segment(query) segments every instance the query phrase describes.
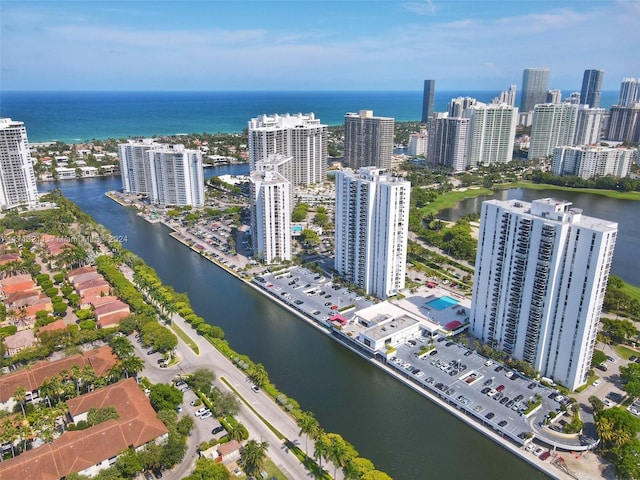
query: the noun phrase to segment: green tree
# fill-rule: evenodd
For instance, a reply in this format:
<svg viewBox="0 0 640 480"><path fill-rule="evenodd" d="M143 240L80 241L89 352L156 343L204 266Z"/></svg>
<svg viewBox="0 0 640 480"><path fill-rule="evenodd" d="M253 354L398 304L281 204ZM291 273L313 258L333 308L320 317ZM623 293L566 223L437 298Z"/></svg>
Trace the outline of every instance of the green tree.
<svg viewBox="0 0 640 480"><path fill-rule="evenodd" d="M344 471L345 476L345 480L357 480L361 479L364 474L371 471L375 469L373 462L367 458L355 457L348 462L345 466Z"/></svg>
<svg viewBox="0 0 640 480"><path fill-rule="evenodd" d="M228 416L226 415L235 416L239 412L240 408L240 403L235 394L231 392L219 392L215 397L213 405L213 411L216 416Z"/></svg>
<svg viewBox="0 0 640 480"><path fill-rule="evenodd" d="M596 349L595 349L593 354L592 359L591 365L595 367L595 366L599 365L604 362L607 361L607 356L603 351Z"/></svg>
<svg viewBox="0 0 640 480"><path fill-rule="evenodd" d="M199 368L191 375L187 379L187 381L194 390L199 391L207 395L211 393L212 384L215 379L215 373L209 369L203 368Z"/></svg>
<svg viewBox="0 0 640 480"><path fill-rule="evenodd" d="M305 453L308 457L308 440L311 435L312 438L319 429L319 423L315 417L312 412L307 411L302 413L297 419L297 424L300 429L298 435L305 435Z"/></svg>
<svg viewBox="0 0 640 480"><path fill-rule="evenodd" d="M320 238L318 234L314 231L310 229L303 229L300 236L302 242L310 247L316 247L320 242Z"/></svg>
<svg viewBox="0 0 640 480"><path fill-rule="evenodd" d="M354 447L348 442L343 439L339 434L333 433L329 433L325 435L329 440L330 445L327 457L334 465L334 478L336 478L337 470L338 467L343 468L351 459L355 458L358 454Z"/></svg>
<svg viewBox="0 0 640 480"><path fill-rule="evenodd" d="M640 396L640 364L631 363L627 366L621 366L619 370L620 370L620 376L623 382L623 389L630 395L634 397Z"/></svg>
<svg viewBox="0 0 640 480"><path fill-rule="evenodd" d="M367 472L362 476L362 480L394 480L389 475L384 472L376 470L372 470L372 471Z"/></svg>
<svg viewBox="0 0 640 480"><path fill-rule="evenodd" d="M150 386L150 401L153 407L156 411L167 410L175 411L178 405L182 404L183 398L183 392L171 385L161 383Z"/></svg>
<svg viewBox="0 0 640 480"><path fill-rule="evenodd" d="M268 446L267 442L261 442L251 439L245 445L241 453L239 464L246 474L250 476L257 476L264 467L266 459L266 454Z"/></svg>
<svg viewBox="0 0 640 480"><path fill-rule="evenodd" d="M636 479L640 478L640 461L638 460L640 457L640 440L633 438L615 450L614 453L615 457L614 464L617 470L618 478L631 479Z"/></svg>
<svg viewBox="0 0 640 480"><path fill-rule="evenodd" d="M259 387L263 386L269 381L268 376L266 369L263 364L259 363L251 367L248 374L250 379Z"/></svg>
<svg viewBox="0 0 640 480"><path fill-rule="evenodd" d="M128 449L119 456L116 463L116 467L121 474L125 478L134 478L143 468L142 464L137 453L132 449Z"/></svg>
<svg viewBox="0 0 640 480"><path fill-rule="evenodd" d="M197 460L195 468L190 475L184 478L184 480L229 480L231 476L230 472L225 466L210 459L202 458Z"/></svg>

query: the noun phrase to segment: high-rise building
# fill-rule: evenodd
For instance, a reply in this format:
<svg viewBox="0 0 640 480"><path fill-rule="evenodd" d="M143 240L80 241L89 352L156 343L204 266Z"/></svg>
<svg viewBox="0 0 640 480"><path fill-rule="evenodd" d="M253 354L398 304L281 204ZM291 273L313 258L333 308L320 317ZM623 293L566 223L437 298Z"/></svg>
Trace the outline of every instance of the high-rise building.
<svg viewBox="0 0 640 480"><path fill-rule="evenodd" d="M554 175L563 176L577 176L586 179L606 176L625 177L629 175L630 166L638 151L626 148L616 148L588 145L581 146L564 146L556 148L553 155L551 171Z"/></svg>
<svg viewBox="0 0 640 480"><path fill-rule="evenodd" d="M510 85L509 89L505 91L502 91L499 97L494 99L493 103L501 104L503 103L515 108L515 103L517 91L517 85Z"/></svg>
<svg viewBox="0 0 640 480"><path fill-rule="evenodd" d="M469 118L455 117L451 118L447 113L443 113L435 112L431 119L427 153L426 158L428 163L432 166L444 166L450 168L455 172L461 172L465 170L469 164L468 161L468 144Z"/></svg>
<svg viewBox="0 0 640 480"><path fill-rule="evenodd" d="M463 117L466 110L471 107L477 104L477 100L475 98L467 97L458 97L451 100L448 105L448 116L452 118L455 117Z"/></svg>
<svg viewBox="0 0 640 480"><path fill-rule="evenodd" d="M575 133L573 145L590 145L598 143L602 137L603 130L607 113L606 109L596 108L591 108L587 105L580 105L578 110Z"/></svg>
<svg viewBox="0 0 640 480"><path fill-rule="evenodd" d="M383 299L398 293L405 286L406 258L410 193L410 183L402 178L393 177L382 170L374 167L363 167L356 173L349 171L341 171L336 174L335 244L335 267L339 274L368 293Z"/></svg>
<svg viewBox="0 0 640 480"><path fill-rule="evenodd" d="M576 122L578 109L578 105L574 105L565 103L561 104L554 104L547 103L536 105L534 109L531 131L530 145L528 155L528 159L542 158L553 154L555 147L572 144L574 139Z"/></svg>
<svg viewBox="0 0 640 480"><path fill-rule="evenodd" d="M572 92L569 97L565 100L565 103L575 104L577 105L581 103L581 96L580 92Z"/></svg>
<svg viewBox="0 0 640 480"><path fill-rule="evenodd" d="M525 112L532 111L536 104L546 103L547 92L550 74L550 70L545 68L528 68L523 71L523 76L522 93L520 107L520 112Z"/></svg>
<svg viewBox="0 0 640 480"><path fill-rule="evenodd" d="M20 206L32 208L38 204L39 200L32 159L30 155L26 129L23 122L14 121L10 118L0 118L0 210L10 209Z"/></svg>
<svg viewBox="0 0 640 480"><path fill-rule="evenodd" d="M186 149L183 145L161 144L155 146L147 153L149 165L149 177L147 183L149 187L148 197L151 204L202 207L205 201L204 186L204 177L201 153L196 150Z"/></svg>
<svg viewBox="0 0 640 480"><path fill-rule="evenodd" d="M527 362L537 371L572 390L584 384L588 377L617 234L617 224L605 220L583 216L581 210L571 208L571 203L546 198L529 203L516 200L501 201L495 200L485 201L482 206L470 322L473 335L513 358Z"/></svg>
<svg viewBox="0 0 640 480"><path fill-rule="evenodd" d="M580 98L582 104L588 105L592 108L599 108L602 86L604 75L604 71L595 69L586 69L584 72Z"/></svg>
<svg viewBox="0 0 640 480"><path fill-rule="evenodd" d="M293 157L291 168L292 177L287 179L294 185L308 185L322 182L326 180L326 175L328 155L328 126L323 124L311 114L260 116L252 119L248 123L248 130L250 165L250 171L254 171L256 162L266 158L271 154L278 154L288 157Z"/></svg>
<svg viewBox="0 0 640 480"><path fill-rule="evenodd" d="M118 149L123 193L128 194L140 194L147 195L150 191L150 186L148 182L150 181L150 164L148 156L148 152L155 146L160 145L152 139L143 139L141 140L130 140L125 144L119 144Z"/></svg>
<svg viewBox="0 0 640 480"><path fill-rule="evenodd" d="M428 134L427 130L421 130L420 132L412 134L409 138L407 149L407 153L414 156L421 155L426 155L427 150L428 138Z"/></svg>
<svg viewBox="0 0 640 480"><path fill-rule="evenodd" d="M491 165L497 163L509 163L513 158L513 150L518 113L517 109L505 103L501 104L488 104L478 103L465 111L464 116L470 118L468 137L468 165L472 167L479 165Z"/></svg>
<svg viewBox="0 0 640 480"><path fill-rule="evenodd" d="M280 161L284 158L272 158L268 160L257 162L255 171L250 174L251 208L251 235L254 253L260 260L266 263L271 263L275 261L288 261L292 259L291 246L291 199L290 182L278 171L284 164Z"/></svg>
<svg viewBox="0 0 640 480"><path fill-rule="evenodd" d="M561 103L562 99L562 94L561 90L557 89L552 89L547 91L546 99L546 103Z"/></svg>
<svg viewBox="0 0 640 480"><path fill-rule="evenodd" d="M385 169L391 169L391 158L393 151L394 127L394 119L389 117L375 117L372 110L362 110L358 113L347 113L344 118L345 139L344 144L344 162L346 166L355 169L362 167L372 166Z"/></svg>
<svg viewBox="0 0 640 480"><path fill-rule="evenodd" d="M609 140L625 142L640 142L640 103L637 103L632 106L614 106L610 109L609 124L606 138Z"/></svg>
<svg viewBox="0 0 640 480"><path fill-rule="evenodd" d="M640 102L640 79L632 78L623 78L621 85L619 98L618 105L624 107L629 107L635 104Z"/></svg>
<svg viewBox="0 0 640 480"><path fill-rule="evenodd" d="M435 80L425 80L424 83L423 98L422 115L421 122L425 124L428 123L434 111L435 99Z"/></svg>

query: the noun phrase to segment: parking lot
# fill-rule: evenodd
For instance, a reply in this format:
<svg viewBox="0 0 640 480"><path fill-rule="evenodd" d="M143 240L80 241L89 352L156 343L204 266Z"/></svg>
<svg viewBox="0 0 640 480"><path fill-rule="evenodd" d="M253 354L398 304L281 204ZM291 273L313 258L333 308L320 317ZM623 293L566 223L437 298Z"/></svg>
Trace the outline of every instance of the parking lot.
<svg viewBox="0 0 640 480"><path fill-rule="evenodd" d="M568 401L555 391L479 355L473 351L444 337L439 337L434 344L435 349L418 357L418 353L423 348L427 340L423 339L414 345L405 344L398 347L394 358L389 361L389 365L449 403L475 417L483 423L521 443L525 440L524 435L532 430L529 422L540 422L550 412L560 411L561 403ZM527 408L529 402L542 401L541 407L527 419L523 414Z"/></svg>
<svg viewBox="0 0 640 480"><path fill-rule="evenodd" d="M253 279L255 283L296 310L326 325L331 317L342 312L362 309L371 306L372 302L337 284L333 283L331 279L302 267L294 267L292 268L264 274Z"/></svg>

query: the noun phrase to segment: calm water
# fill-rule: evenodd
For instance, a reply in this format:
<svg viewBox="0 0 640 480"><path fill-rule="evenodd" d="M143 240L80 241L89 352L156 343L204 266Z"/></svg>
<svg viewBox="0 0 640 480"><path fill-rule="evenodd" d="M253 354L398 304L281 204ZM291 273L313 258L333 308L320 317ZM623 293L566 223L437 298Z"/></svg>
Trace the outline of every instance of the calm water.
<svg viewBox="0 0 640 480"><path fill-rule="evenodd" d="M459 203L456 207L441 211L439 217L445 220L454 221L462 216L475 212L480 213L482 202L489 199L496 199L503 200L516 199L530 202L536 199L550 197L573 202L573 206L582 209L585 215L617 222L619 231L612 264L612 272L633 285L640 286L640 263L638 259L638 240L640 236L640 202L628 200L618 200L603 196L583 193L552 190L510 189L497 192L493 195L467 199Z"/></svg>
<svg viewBox="0 0 640 480"><path fill-rule="evenodd" d="M156 270L164 282L188 293L195 311L210 323L222 326L234 349L265 365L272 380L280 389L298 400L303 408L315 412L325 430L337 432L353 443L362 456L367 457L397 480L434 479L543 479L544 475L369 364L242 283L216 267L170 237L167 227L145 223L130 209L121 207L104 196L104 191L121 188L120 178L71 181L44 185L40 189L60 187L67 196L116 235L128 237L124 246L139 255ZM245 167L227 167L215 173L241 172Z"/></svg>
<svg viewBox="0 0 640 480"><path fill-rule="evenodd" d="M41 142L58 140L71 143L95 139L115 138L208 132L240 132L247 127L248 120L261 114L312 112L324 123L330 125L343 125L345 113L366 109L373 110L375 115L392 117L399 121L412 121L421 119L422 91L290 92L9 92L0 90L0 117L8 117L25 122L30 142ZM486 103L498 95L498 91L436 91L435 111L446 111L449 99L460 96L469 96ZM617 101L618 92L604 91L601 99L602 107L608 107Z"/></svg>

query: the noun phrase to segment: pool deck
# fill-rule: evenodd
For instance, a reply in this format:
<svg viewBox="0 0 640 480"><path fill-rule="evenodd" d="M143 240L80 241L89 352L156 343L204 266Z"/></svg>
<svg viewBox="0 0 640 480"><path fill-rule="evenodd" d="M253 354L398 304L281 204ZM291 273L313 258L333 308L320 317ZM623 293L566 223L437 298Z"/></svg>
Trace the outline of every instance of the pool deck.
<svg viewBox="0 0 640 480"><path fill-rule="evenodd" d="M471 305L471 299L442 286L431 288L424 286L412 289L413 292L408 290L402 292L405 298L398 300L392 300L392 302L414 314L422 317L426 317L431 321L443 327L450 322L456 320L462 322L469 317ZM428 303L446 296L458 301L458 304L453 304L442 309L432 308Z"/></svg>

